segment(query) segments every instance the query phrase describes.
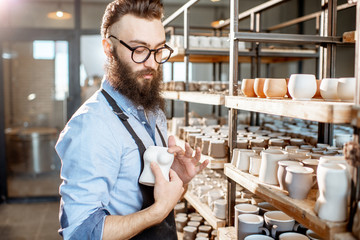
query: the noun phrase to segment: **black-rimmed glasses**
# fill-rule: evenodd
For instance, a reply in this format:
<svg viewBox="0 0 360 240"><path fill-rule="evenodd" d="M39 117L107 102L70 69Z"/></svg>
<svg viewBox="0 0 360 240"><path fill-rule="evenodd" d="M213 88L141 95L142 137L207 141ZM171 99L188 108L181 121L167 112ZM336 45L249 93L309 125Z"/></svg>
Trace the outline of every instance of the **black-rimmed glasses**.
<svg viewBox="0 0 360 240"><path fill-rule="evenodd" d="M128 45L124 42L116 37L110 34L109 38L113 37L114 38L131 51L132 51L131 57L134 62L137 63L144 63L150 56L153 51L154 53L154 58L157 63L162 64L168 61L170 57L173 52L173 49L168 46L165 43L164 46L157 49L149 49L148 47L144 46L137 46L133 48Z"/></svg>

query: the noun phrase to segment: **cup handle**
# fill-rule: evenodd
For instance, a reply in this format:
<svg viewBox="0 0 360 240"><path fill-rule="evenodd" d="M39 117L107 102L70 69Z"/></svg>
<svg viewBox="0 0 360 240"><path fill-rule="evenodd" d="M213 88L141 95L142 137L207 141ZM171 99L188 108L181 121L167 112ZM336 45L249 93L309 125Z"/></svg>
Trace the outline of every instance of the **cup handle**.
<svg viewBox="0 0 360 240"><path fill-rule="evenodd" d="M276 234L278 226L277 225L273 225L271 229L271 236L274 238L276 238Z"/></svg>
<svg viewBox="0 0 360 240"><path fill-rule="evenodd" d="M300 223L295 223L293 229L293 231L297 232L300 225ZM316 183L316 182L315 181L315 183Z"/></svg>
<svg viewBox="0 0 360 240"><path fill-rule="evenodd" d="M269 230L265 227L261 227L258 229L266 234L266 236L267 236L271 235L270 234Z"/></svg>

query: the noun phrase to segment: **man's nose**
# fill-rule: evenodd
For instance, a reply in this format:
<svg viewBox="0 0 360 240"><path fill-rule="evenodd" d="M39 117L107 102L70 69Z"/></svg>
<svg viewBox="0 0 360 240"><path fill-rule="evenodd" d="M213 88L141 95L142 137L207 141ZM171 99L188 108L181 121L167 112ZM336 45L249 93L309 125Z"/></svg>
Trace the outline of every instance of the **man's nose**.
<svg viewBox="0 0 360 240"><path fill-rule="evenodd" d="M153 54L152 52L148 59L144 62L144 66L148 68L151 68L155 70L158 68L158 64L155 60L154 56L154 52Z"/></svg>

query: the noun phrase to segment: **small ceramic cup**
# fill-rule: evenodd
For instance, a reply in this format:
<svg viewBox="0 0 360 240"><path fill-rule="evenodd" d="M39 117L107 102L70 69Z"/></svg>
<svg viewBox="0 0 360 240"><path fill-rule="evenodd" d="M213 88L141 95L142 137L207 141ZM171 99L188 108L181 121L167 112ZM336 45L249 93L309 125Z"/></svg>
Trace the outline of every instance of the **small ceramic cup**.
<svg viewBox="0 0 360 240"><path fill-rule="evenodd" d="M338 81L338 85L337 92L338 98L342 101L348 101L350 102L354 100L355 91L356 83L356 79L354 78L340 78Z"/></svg>
<svg viewBox="0 0 360 240"><path fill-rule="evenodd" d="M281 189L283 190L287 190L285 182L286 172L287 174L286 168L289 166L302 166L303 164L297 161L288 161L284 160L286 161L279 161L278 163L279 167L277 172L277 176L279 183Z"/></svg>
<svg viewBox="0 0 360 240"><path fill-rule="evenodd" d="M322 240L322 238L313 231L309 229L306 231L306 236L311 240Z"/></svg>
<svg viewBox="0 0 360 240"><path fill-rule="evenodd" d="M288 88L289 93L293 99L294 100L309 100L315 95L317 88L316 80L315 75L309 74L292 74L289 81Z"/></svg>
<svg viewBox="0 0 360 240"><path fill-rule="evenodd" d="M286 232L288 233L283 233L279 235L279 240L308 240L308 237L302 234L293 232Z"/></svg>
<svg viewBox="0 0 360 240"><path fill-rule="evenodd" d="M246 97L256 97L257 95L255 93L254 89L254 85L255 79L243 79L241 85L241 89L243 93Z"/></svg>
<svg viewBox="0 0 360 240"><path fill-rule="evenodd" d="M323 78L320 87L320 93L323 99L327 101L339 101L337 91L339 79L337 78Z"/></svg>
<svg viewBox="0 0 360 240"><path fill-rule="evenodd" d="M269 230L264 227L263 228L264 221L263 217L255 214L242 214L238 216L238 229L237 234L238 238L236 239L242 240L247 236L253 234L261 233L263 230L268 236L269 234Z"/></svg>
<svg viewBox="0 0 360 240"><path fill-rule="evenodd" d="M287 92L287 89L286 80L282 78L268 78L266 79L265 80L264 87L263 91L267 98L276 99L283 99Z"/></svg>
<svg viewBox="0 0 360 240"><path fill-rule="evenodd" d="M257 97L262 98L266 98L266 94L265 96L264 90L265 78L256 78L254 82L254 91L257 96Z"/></svg>
<svg viewBox="0 0 360 240"><path fill-rule="evenodd" d="M299 166L288 166L287 168L286 166L285 186L289 193L289 196L294 199L300 199L298 200L306 199L308 194L310 190L316 183L316 174L312 173L315 171L311 168Z"/></svg>

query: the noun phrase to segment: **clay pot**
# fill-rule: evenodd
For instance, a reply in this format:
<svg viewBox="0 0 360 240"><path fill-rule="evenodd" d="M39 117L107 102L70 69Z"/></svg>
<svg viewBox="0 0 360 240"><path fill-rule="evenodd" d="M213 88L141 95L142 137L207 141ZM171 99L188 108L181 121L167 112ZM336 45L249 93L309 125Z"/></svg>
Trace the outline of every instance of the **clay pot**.
<svg viewBox="0 0 360 240"><path fill-rule="evenodd" d="M268 78L266 79L265 80L264 87L263 91L267 98L270 98L281 99L286 95L287 89L286 80L282 78Z"/></svg>
<svg viewBox="0 0 360 240"><path fill-rule="evenodd" d="M256 78L254 82L254 91L257 96L257 97L262 98L266 98L266 94L265 96L264 90L265 78Z"/></svg>
<svg viewBox="0 0 360 240"><path fill-rule="evenodd" d="M242 80L241 89L243 93L246 97L255 97L257 96L254 91L254 85L255 79L244 79Z"/></svg>

